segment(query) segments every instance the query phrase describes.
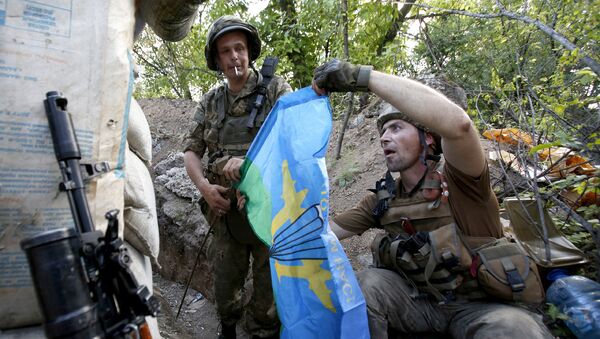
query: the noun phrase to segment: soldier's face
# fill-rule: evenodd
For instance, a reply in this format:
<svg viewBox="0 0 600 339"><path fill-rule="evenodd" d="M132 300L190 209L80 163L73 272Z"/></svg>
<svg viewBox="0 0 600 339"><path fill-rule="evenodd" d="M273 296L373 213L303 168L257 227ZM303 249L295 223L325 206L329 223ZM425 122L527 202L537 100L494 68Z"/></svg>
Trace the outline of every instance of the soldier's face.
<svg viewBox="0 0 600 339"><path fill-rule="evenodd" d="M249 63L247 37L242 31L233 31L222 36L216 41L217 57L217 62L220 69L228 79L241 79L245 77L248 72Z"/></svg>
<svg viewBox="0 0 600 339"><path fill-rule="evenodd" d="M386 122L383 126L380 141L384 154L388 169L392 172L400 172L411 168L419 163L419 156L421 152L421 145L419 140L418 129L413 125L405 121L398 119L394 119Z"/></svg>

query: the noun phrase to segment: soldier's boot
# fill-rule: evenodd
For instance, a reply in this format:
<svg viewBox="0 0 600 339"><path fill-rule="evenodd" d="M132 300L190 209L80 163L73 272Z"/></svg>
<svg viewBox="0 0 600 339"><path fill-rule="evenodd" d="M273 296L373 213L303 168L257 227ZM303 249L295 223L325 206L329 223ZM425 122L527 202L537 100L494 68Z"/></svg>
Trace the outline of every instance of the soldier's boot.
<svg viewBox="0 0 600 339"><path fill-rule="evenodd" d="M222 323L221 324L221 332L218 337L218 339L236 339L236 327L235 323L231 325L226 325Z"/></svg>

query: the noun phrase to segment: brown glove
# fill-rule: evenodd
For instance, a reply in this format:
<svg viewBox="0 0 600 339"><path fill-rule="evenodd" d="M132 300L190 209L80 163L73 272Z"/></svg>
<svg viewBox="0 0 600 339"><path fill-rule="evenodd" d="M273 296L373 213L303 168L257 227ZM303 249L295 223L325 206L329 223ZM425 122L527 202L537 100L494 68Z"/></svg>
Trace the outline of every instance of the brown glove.
<svg viewBox="0 0 600 339"><path fill-rule="evenodd" d="M325 89L330 92L366 91L368 90L368 83L372 66L358 65L354 65L348 62L337 59L333 59L314 69L314 83L320 88Z"/></svg>

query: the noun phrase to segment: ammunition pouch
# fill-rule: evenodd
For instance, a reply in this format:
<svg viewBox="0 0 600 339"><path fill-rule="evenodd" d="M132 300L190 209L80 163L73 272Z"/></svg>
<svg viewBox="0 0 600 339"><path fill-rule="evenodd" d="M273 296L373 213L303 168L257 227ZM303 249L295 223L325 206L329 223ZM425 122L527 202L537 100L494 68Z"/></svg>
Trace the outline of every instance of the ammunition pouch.
<svg viewBox="0 0 600 339"><path fill-rule="evenodd" d="M226 164L234 156L228 155L223 155L223 152L217 152L216 155L210 158L206 167L204 175L208 179L210 183L219 185L225 187L231 187L231 182L225 178L223 170Z"/></svg>
<svg viewBox="0 0 600 339"><path fill-rule="evenodd" d="M544 292L538 270L534 263L517 244L511 243L506 239L496 239L472 251L467 244L475 244L485 238L470 238L462 235L456 225L452 223L430 232L421 231L411 235L402 234L394 237L388 234L377 234L371 246L374 267L394 270L413 282L419 290L432 296L441 302L452 300L459 294L468 299L479 299L490 296L504 300L528 303L538 303L544 300Z"/></svg>
<svg viewBox="0 0 600 339"><path fill-rule="evenodd" d="M225 156L221 155L221 156L214 159L209 159L209 161L206 168L208 174L216 175L221 176L223 175L223 170L228 161L233 157L227 155Z"/></svg>
<svg viewBox="0 0 600 339"><path fill-rule="evenodd" d="M504 300L528 303L541 303L544 299L544 291L538 271L535 264L516 243L505 242L500 242L494 246L487 247L477 251L477 258L478 266L476 274L480 286L487 294Z"/></svg>
<svg viewBox="0 0 600 339"><path fill-rule="evenodd" d="M405 276L413 282L420 290L433 296L440 301L445 301L449 299L451 294L463 281L463 273L468 271L472 263L471 254L463 242L455 224L450 224L430 232L421 231L409 236L404 234L394 237L384 234L378 235L373 242L371 248L373 255L374 266L391 269Z"/></svg>

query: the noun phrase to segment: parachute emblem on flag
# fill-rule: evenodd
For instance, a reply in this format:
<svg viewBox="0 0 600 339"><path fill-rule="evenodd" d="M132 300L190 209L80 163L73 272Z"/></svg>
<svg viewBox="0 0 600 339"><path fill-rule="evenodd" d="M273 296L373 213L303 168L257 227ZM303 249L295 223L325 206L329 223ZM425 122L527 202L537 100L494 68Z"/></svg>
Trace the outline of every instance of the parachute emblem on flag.
<svg viewBox="0 0 600 339"><path fill-rule="evenodd" d="M305 88L280 98L261 128L248 153L242 168L242 179L237 188L246 196L246 211L254 232L270 249L271 276L279 317L282 323L281 338L369 338L365 302L351 267L339 241L329 229L327 221L329 187L324 157L331 130L331 111L327 97L317 96L311 88Z"/></svg>

